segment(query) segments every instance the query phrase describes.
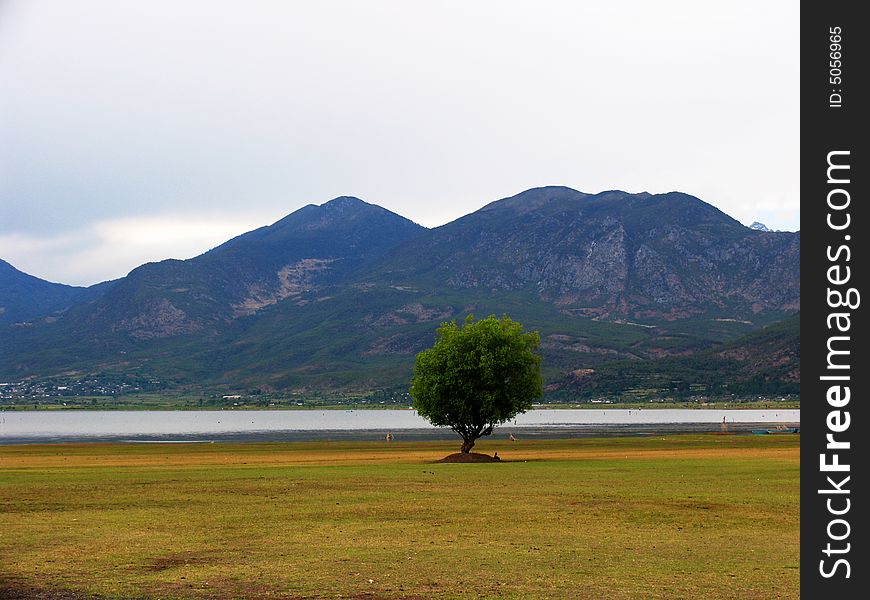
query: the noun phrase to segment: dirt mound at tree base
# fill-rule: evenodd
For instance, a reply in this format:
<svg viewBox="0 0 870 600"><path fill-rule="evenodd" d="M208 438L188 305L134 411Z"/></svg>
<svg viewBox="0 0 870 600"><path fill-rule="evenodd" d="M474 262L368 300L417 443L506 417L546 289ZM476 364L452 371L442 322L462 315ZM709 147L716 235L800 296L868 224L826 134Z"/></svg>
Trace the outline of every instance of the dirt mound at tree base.
<svg viewBox="0 0 870 600"><path fill-rule="evenodd" d="M457 453L451 454L437 461L439 463L470 463L493 462L500 462L500 458L497 456L492 456L480 453L475 453Z"/></svg>

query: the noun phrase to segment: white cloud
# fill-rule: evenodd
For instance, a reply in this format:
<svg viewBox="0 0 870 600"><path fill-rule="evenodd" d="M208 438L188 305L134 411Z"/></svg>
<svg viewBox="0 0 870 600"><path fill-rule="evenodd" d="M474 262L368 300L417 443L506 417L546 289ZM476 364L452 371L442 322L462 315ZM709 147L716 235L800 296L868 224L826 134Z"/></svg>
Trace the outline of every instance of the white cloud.
<svg viewBox="0 0 870 600"><path fill-rule="evenodd" d="M179 215L154 217L133 217L100 221L76 232L45 236L30 234L12 234L0 235L0 256L20 270L47 280L74 285L89 285L105 280L121 277L140 264L172 258L186 259L200 254L238 235L256 228L269 221L253 222L250 214L213 216Z"/></svg>
<svg viewBox="0 0 870 600"><path fill-rule="evenodd" d="M779 195L769 194L762 194L750 195L733 204L731 215L744 224L748 225L756 221L761 222L773 229L791 231L796 231L800 229L800 210L799 203L794 199L798 197L798 189L793 189Z"/></svg>
<svg viewBox="0 0 870 600"><path fill-rule="evenodd" d="M462 2L388 0L315 2L191 0L181 2L0 0L0 233L22 245L35 244L34 255L0 253L63 281L87 280L115 261L112 256L77 254L75 263L49 252L73 241L87 248L122 231L138 241L116 240L119 251L152 259L189 254L213 237L207 229L182 235L158 220L177 214L236 214L252 225L259 215L283 216L307 203L321 203L340 195L355 195L428 226L440 225L496 199L541 185L565 185L590 193L608 189L657 192L677 190L692 194L743 221L762 220L775 229L795 229L799 198L799 4L793 0L706 2L687 0L580 2L573 0L486 0ZM755 202L783 197L789 202L763 213Z"/></svg>

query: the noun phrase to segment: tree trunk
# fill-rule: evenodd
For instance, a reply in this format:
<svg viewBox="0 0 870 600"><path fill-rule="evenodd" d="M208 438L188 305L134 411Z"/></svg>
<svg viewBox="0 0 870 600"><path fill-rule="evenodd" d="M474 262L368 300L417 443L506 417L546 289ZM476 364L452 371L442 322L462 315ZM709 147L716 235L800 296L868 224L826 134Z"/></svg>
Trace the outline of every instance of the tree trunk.
<svg viewBox="0 0 870 600"><path fill-rule="evenodd" d="M469 454L471 450L475 443L475 438L465 438L461 447L461 454Z"/></svg>

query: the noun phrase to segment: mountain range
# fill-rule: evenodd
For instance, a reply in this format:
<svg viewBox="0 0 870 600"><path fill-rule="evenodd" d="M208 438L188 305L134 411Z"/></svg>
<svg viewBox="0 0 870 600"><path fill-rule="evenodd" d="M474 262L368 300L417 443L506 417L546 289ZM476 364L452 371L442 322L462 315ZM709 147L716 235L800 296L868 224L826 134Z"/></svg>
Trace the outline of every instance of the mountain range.
<svg viewBox="0 0 870 600"><path fill-rule="evenodd" d="M545 375L550 392L577 389L574 373L621 361L644 362L708 352L796 313L800 307L800 233L752 230L696 197L681 193L634 194L618 191L590 194L554 186L532 189L495 202L441 227L427 229L401 216L353 197L340 197L318 206L308 205L269 226L243 234L195 258L144 264L118 280L82 289L45 282L0 263L0 378L7 380L71 377L147 378L180 388L342 393L406 386L416 353L432 343L435 328L441 321L504 313L541 333Z"/></svg>

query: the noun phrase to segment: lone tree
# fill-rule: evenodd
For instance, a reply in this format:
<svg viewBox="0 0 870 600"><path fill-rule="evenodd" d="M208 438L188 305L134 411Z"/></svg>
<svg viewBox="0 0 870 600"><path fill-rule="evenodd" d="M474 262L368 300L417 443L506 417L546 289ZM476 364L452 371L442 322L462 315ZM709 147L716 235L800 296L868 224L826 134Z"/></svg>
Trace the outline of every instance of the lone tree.
<svg viewBox="0 0 870 600"><path fill-rule="evenodd" d="M442 324L436 331L436 340L433 347L418 353L410 391L417 412L436 426L449 426L464 438L460 451L467 455L479 437L491 434L495 425L505 422L530 409L533 400L543 395L540 359L536 352L541 337L538 332L523 332L523 326L504 315L501 319L491 316L475 322L473 315L469 315L461 328L453 321Z"/></svg>

